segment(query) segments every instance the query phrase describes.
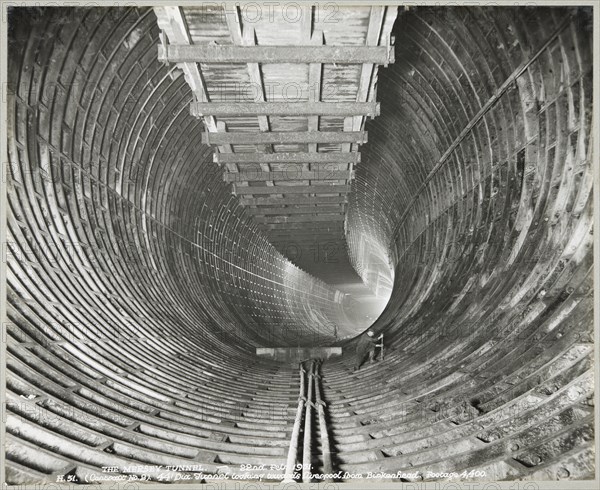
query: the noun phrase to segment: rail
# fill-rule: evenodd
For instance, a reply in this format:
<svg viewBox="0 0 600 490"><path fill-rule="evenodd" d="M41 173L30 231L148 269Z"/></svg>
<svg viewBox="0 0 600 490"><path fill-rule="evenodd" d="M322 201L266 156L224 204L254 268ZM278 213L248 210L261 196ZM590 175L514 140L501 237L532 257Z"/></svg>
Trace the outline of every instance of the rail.
<svg viewBox="0 0 600 490"><path fill-rule="evenodd" d="M312 459L314 445L312 440L313 426L313 409L316 409L320 433L322 453L322 475L333 475L333 469L331 447L325 414L325 403L321 397L320 368L323 360L311 359L300 364L300 391L298 399L298 404L290 441L283 483L295 482L301 476L302 483L311 483L313 474ZM302 454L302 472L300 476L297 472L300 432L304 413L303 447ZM329 477L318 481L333 481Z"/></svg>
<svg viewBox="0 0 600 490"><path fill-rule="evenodd" d="M333 468L331 454L331 449L324 408L326 405L321 396L321 378L320 369L323 361L316 363L314 378L316 380L314 389L320 430L323 464L322 471L324 475L329 475L333 474ZM329 482L334 480L324 477L323 482Z"/></svg>
<svg viewBox="0 0 600 490"><path fill-rule="evenodd" d="M308 389L306 399L305 412L304 440L302 470L302 479L303 483L309 483L311 480L312 466L311 462L312 450L312 408L314 405L312 400L313 396L314 376L314 360L308 360Z"/></svg>

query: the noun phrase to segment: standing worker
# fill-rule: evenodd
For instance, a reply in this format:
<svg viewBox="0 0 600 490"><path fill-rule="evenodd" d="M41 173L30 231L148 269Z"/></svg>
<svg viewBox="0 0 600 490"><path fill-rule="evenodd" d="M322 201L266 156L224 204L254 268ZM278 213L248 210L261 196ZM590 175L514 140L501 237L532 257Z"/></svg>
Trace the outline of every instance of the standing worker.
<svg viewBox="0 0 600 490"><path fill-rule="evenodd" d="M375 358L376 348L378 346L376 343L382 336L376 339L373 330L368 330L361 335L358 342L356 346L356 363L354 368L354 372L358 370L368 356L369 362L373 362Z"/></svg>

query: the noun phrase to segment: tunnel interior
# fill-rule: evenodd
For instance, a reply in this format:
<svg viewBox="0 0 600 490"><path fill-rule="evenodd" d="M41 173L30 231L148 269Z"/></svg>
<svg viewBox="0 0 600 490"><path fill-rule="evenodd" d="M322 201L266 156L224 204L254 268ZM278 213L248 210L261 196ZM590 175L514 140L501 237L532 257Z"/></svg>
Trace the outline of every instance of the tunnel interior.
<svg viewBox="0 0 600 490"><path fill-rule="evenodd" d="M379 69L377 91L382 113L365 124L370 138L360 151L335 262L320 262L307 252L299 261L269 239L223 180L210 146L201 144L204 123L188 113L193 94L183 75L156 58L160 31L153 8L13 8L9 10L8 55L8 110L6 398L6 478L10 484L101 480L103 466L138 475L141 465L201 465L206 474L238 473L242 464L285 464L298 393L299 367L255 356L256 347L341 346L344 354L323 363L321 380L335 469L348 473L405 472L417 475L378 480L437 480L445 472L477 471L476 479L594 479L594 428L592 44L592 8L426 7L399 9L393 26L395 62ZM385 336L385 358L353 372L356 336L369 327ZM315 454L313 463L318 470L323 455Z"/></svg>

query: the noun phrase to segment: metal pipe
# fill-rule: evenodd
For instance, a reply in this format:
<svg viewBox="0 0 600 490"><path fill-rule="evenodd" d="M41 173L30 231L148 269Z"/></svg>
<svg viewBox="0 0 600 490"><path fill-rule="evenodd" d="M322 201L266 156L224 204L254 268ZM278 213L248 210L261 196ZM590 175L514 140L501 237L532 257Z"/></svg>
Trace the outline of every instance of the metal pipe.
<svg viewBox="0 0 600 490"><path fill-rule="evenodd" d="M297 411L292 431L286 464L286 467L283 482L285 483L294 482L295 465L297 460L299 436L305 399L304 395L305 385L305 371L301 362L300 367L300 386Z"/></svg>
<svg viewBox="0 0 600 490"><path fill-rule="evenodd" d="M305 412L304 441L303 452L302 475L302 483L310 483L312 470L311 465L312 428L312 397L314 374L314 361L310 359L309 363L308 382L308 386L306 399Z"/></svg>
<svg viewBox="0 0 600 490"><path fill-rule="evenodd" d="M318 413L320 431L323 463L323 474L333 474L333 467L332 463L330 442L324 410L325 403L321 397L321 385L320 380L321 378L319 370L316 370L314 378L315 378L315 395ZM334 480L331 478L326 478L322 481L329 482ZM317 364L320 368L321 363Z"/></svg>

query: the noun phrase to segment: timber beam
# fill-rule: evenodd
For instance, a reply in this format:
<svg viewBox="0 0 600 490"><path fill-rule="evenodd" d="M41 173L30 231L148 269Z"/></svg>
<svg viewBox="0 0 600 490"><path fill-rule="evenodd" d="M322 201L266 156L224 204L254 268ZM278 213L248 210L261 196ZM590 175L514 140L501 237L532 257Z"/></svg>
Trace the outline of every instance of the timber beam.
<svg viewBox="0 0 600 490"><path fill-rule="evenodd" d="M339 163L360 163L362 155L358 152L338 152L316 153L311 154L304 152L283 152L281 153L214 153L213 158L214 162L219 164L236 163Z"/></svg>
<svg viewBox="0 0 600 490"><path fill-rule="evenodd" d="M319 131L301 132L288 131L278 132L207 132L202 133L202 143L209 145L238 144L297 144L320 143L352 143L363 144L368 141L368 135L366 131L350 131L346 132L332 131L323 132Z"/></svg>
<svg viewBox="0 0 600 490"><path fill-rule="evenodd" d="M386 66L394 61L394 51L393 46L257 46L211 45L164 44L158 46L158 60L164 63L186 63L190 62L222 64L239 63L271 63L292 64L316 63L355 64L372 63Z"/></svg>
<svg viewBox="0 0 600 490"><path fill-rule="evenodd" d="M333 233L338 232L343 233L344 230L342 222L334 222L332 223L324 222L318 223L280 223L270 224L260 223L260 227L264 230L271 230L286 231L293 230L305 233L305 234L324 233Z"/></svg>
<svg viewBox="0 0 600 490"><path fill-rule="evenodd" d="M347 202L346 196L299 196L297 197L292 196L288 197L269 197L255 198L241 197L239 201L242 206L266 206L301 205L326 204L343 204Z"/></svg>
<svg viewBox="0 0 600 490"><path fill-rule="evenodd" d="M283 215L253 215L253 220L257 223L261 224L282 223L306 223L306 224L322 222L332 223L345 221L345 213L342 211L336 211L325 214L298 214L282 216Z"/></svg>
<svg viewBox="0 0 600 490"><path fill-rule="evenodd" d="M351 188L349 185L317 185L286 186L282 185L278 186L239 186L234 183L234 194L238 195L251 194L333 194L346 193L350 192Z"/></svg>
<svg viewBox="0 0 600 490"><path fill-rule="evenodd" d="M320 232L312 233L302 233L301 230L297 230L301 232L293 235L285 235L275 231L268 233L269 241L274 245L281 245L279 246L289 245L306 246L323 244L328 243L338 243L344 241L344 236L342 232L338 232L335 234L327 232L319 233Z"/></svg>
<svg viewBox="0 0 600 490"><path fill-rule="evenodd" d="M337 213L335 214L321 214L305 215L283 216L255 216L254 218L257 223L271 224L284 223L305 223L328 222L333 222L344 221L345 217L345 213Z"/></svg>
<svg viewBox="0 0 600 490"><path fill-rule="evenodd" d="M249 171L229 173L225 173L223 177L224 181L229 182L268 181L285 181L318 180L352 180L354 172L346 170L341 170L321 169L310 171L301 169L296 167L285 171L273 171L269 172L259 171L254 172Z"/></svg>
<svg viewBox="0 0 600 490"><path fill-rule="evenodd" d="M306 206L300 207L290 207L286 208L282 207L262 208L248 208L248 211L252 214L257 216L264 215L296 215L322 213L344 213L343 204L339 206L332 206L310 207Z"/></svg>
<svg viewBox="0 0 600 490"><path fill-rule="evenodd" d="M205 116L228 117L261 116L369 116L373 117L380 115L380 104L376 102L261 102L236 103L217 102L192 102L190 108L191 115L198 117Z"/></svg>

